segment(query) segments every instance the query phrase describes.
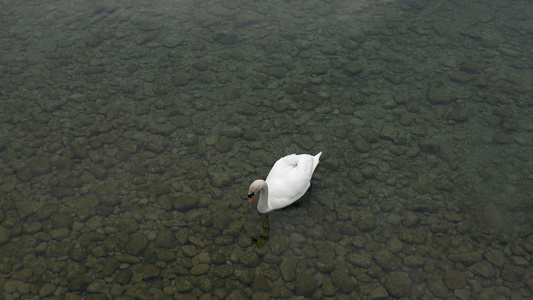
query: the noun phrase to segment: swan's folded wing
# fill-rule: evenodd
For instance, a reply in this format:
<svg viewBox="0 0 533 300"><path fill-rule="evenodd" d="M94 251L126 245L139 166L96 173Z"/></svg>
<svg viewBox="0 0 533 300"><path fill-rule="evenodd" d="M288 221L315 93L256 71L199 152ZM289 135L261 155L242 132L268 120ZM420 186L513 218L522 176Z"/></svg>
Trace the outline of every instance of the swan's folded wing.
<svg viewBox="0 0 533 300"><path fill-rule="evenodd" d="M269 187L269 202L271 206L275 206L284 207L294 202L304 195L310 185L310 181L314 170L314 158L309 155L299 155L291 154L277 161L274 165L266 179Z"/></svg>

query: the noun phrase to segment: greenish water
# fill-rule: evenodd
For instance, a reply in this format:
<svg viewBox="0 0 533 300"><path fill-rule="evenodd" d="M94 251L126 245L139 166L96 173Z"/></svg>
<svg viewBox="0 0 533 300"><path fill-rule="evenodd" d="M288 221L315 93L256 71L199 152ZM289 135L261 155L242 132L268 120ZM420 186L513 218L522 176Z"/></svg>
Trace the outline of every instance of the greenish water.
<svg viewBox="0 0 533 300"><path fill-rule="evenodd" d="M448 299L527 299L533 294L532 163L533 127L532 3L523 1L122 1L1 1L0 6L0 291L3 299L249 299L382 299L397 298ZM274 161L290 153L315 153L324 152L308 193L296 204L262 217L246 198L251 181L266 177Z"/></svg>

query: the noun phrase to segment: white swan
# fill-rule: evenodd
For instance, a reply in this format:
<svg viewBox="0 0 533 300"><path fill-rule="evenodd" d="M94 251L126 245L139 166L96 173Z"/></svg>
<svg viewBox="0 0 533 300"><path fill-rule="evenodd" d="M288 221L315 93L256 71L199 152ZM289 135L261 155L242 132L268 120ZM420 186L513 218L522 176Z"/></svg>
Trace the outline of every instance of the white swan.
<svg viewBox="0 0 533 300"><path fill-rule="evenodd" d="M303 196L309 187L312 175L319 162L322 151L314 156L307 154L293 154L280 158L273 166L265 181L260 179L254 181L250 186L248 193L249 201L251 204L257 192L260 192L257 208L259 212L265 213L288 206Z"/></svg>

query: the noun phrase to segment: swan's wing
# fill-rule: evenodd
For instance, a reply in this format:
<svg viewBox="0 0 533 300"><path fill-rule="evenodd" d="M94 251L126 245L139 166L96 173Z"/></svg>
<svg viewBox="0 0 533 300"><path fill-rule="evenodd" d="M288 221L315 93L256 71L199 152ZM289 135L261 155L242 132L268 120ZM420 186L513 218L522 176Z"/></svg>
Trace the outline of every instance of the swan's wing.
<svg viewBox="0 0 533 300"><path fill-rule="evenodd" d="M291 154L280 159L275 163L266 179L269 190L269 203L272 208L275 209L287 206L294 202L304 195L310 185L310 181L314 170L316 166L314 157L310 155L304 154L301 155Z"/></svg>

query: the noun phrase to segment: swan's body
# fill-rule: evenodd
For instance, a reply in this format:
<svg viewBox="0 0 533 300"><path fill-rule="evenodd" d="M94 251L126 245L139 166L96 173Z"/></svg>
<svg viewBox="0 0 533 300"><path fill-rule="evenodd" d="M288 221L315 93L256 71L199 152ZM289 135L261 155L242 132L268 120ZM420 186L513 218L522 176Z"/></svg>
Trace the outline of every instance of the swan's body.
<svg viewBox="0 0 533 300"><path fill-rule="evenodd" d="M257 208L259 212L264 213L285 207L293 203L302 197L310 186L310 181L313 173L318 164L322 151L314 156L307 154L293 154L280 158L273 166L265 181L260 179L254 181L250 186L248 194L250 203L252 202L256 194L260 192Z"/></svg>

